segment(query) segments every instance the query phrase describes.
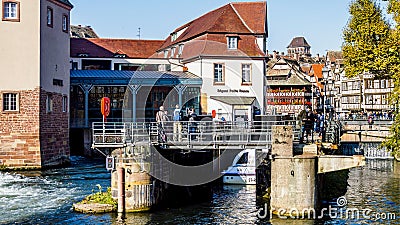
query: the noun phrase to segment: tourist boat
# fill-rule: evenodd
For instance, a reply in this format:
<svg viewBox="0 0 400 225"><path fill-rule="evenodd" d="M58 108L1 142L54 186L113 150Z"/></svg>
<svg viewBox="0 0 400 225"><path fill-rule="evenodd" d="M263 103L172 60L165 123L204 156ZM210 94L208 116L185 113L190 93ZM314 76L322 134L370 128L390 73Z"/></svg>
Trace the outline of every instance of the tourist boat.
<svg viewBox="0 0 400 225"><path fill-rule="evenodd" d="M256 149L247 149L238 153L238 154L234 159L232 164L227 170L223 171L223 184L235 184L252 185L256 184Z"/></svg>

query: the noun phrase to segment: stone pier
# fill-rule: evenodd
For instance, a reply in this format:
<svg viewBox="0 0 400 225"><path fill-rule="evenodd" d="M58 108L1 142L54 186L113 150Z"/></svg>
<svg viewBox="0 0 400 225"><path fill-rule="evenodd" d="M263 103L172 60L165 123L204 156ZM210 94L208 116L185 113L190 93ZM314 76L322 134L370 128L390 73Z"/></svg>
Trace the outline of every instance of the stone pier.
<svg viewBox="0 0 400 225"><path fill-rule="evenodd" d="M123 149L119 149L114 152L114 156L116 157L116 170L112 172L111 183L112 196L116 199L120 196L118 192L118 182L122 180L124 181L124 206L125 212L139 212L146 211L150 210L153 205L156 204L157 196L155 196L158 192L153 191L157 182L153 182L153 179L149 173L151 168L151 164L147 162L138 162L136 158L130 155L126 155ZM118 170L120 170L123 169L124 171L123 179L120 177L118 177ZM140 146L141 149L145 146Z"/></svg>
<svg viewBox="0 0 400 225"><path fill-rule="evenodd" d="M274 126L272 130L272 142L271 181L271 209L272 213L281 216L285 216L299 218L306 218L309 216L314 215L318 207L318 174L321 173L336 171L365 165L365 160L363 157L339 156L319 156L316 151L306 151L301 155L294 155L293 146L293 136L291 127L285 126Z"/></svg>

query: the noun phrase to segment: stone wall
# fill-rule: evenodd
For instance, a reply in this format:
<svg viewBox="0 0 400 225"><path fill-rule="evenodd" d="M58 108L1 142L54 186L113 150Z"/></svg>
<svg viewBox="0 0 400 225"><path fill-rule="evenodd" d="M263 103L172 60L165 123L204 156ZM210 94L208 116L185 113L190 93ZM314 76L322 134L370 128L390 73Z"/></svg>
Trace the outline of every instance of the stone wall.
<svg viewBox="0 0 400 225"><path fill-rule="evenodd" d="M36 87L34 90L12 91L0 91L0 166L4 166L14 168L33 169L62 164L69 160L70 153L69 148L68 112L63 112L62 105L62 94L48 93ZM11 93L9 92L18 93L19 99L19 110L16 112L3 112L3 93ZM47 113L46 106L46 99L49 94L53 102L53 110Z"/></svg>
<svg viewBox="0 0 400 225"><path fill-rule="evenodd" d="M0 144L0 165L3 165L7 167L30 168L37 168L41 166L40 144L39 139L39 98L40 94L39 87L33 90L17 91L2 91L0 95ZM3 93L11 93L9 92L18 93L19 99L19 111L15 112L3 112Z"/></svg>
<svg viewBox="0 0 400 225"><path fill-rule="evenodd" d="M55 93L47 92L41 89L40 106L40 147L41 151L42 163L42 167L55 166L63 164L69 161L70 154L69 143L69 127L68 112L63 112L62 103L63 99L63 95L59 93ZM52 102L52 110L50 111L46 108L47 102L47 96Z"/></svg>

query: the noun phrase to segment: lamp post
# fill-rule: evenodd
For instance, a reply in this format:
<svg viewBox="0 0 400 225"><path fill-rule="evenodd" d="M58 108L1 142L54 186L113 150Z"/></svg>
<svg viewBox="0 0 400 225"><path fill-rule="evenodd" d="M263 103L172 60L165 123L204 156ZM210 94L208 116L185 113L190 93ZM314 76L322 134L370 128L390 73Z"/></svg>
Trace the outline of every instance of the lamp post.
<svg viewBox="0 0 400 225"><path fill-rule="evenodd" d="M322 138L323 143L326 139L325 135L326 133L326 99L326 89L329 73L329 67L328 69L325 65L322 70L323 79L324 83L324 87L323 104L323 123Z"/></svg>

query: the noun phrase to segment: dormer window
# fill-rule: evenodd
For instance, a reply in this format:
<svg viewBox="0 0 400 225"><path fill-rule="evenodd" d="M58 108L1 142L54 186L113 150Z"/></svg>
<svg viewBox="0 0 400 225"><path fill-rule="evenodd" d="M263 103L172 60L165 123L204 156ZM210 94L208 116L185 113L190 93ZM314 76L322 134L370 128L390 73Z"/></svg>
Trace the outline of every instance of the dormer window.
<svg viewBox="0 0 400 225"><path fill-rule="evenodd" d="M177 38L177 33L175 32L171 34L171 42L174 42Z"/></svg>
<svg viewBox="0 0 400 225"><path fill-rule="evenodd" d="M237 49L237 45L238 37L232 36L228 37L227 36L227 41L228 49Z"/></svg>
<svg viewBox="0 0 400 225"><path fill-rule="evenodd" d="M174 57L175 55L175 47L174 47L172 48L171 49L171 53L170 57Z"/></svg>
<svg viewBox="0 0 400 225"><path fill-rule="evenodd" d="M164 58L167 58L168 56L168 50L164 50Z"/></svg>

